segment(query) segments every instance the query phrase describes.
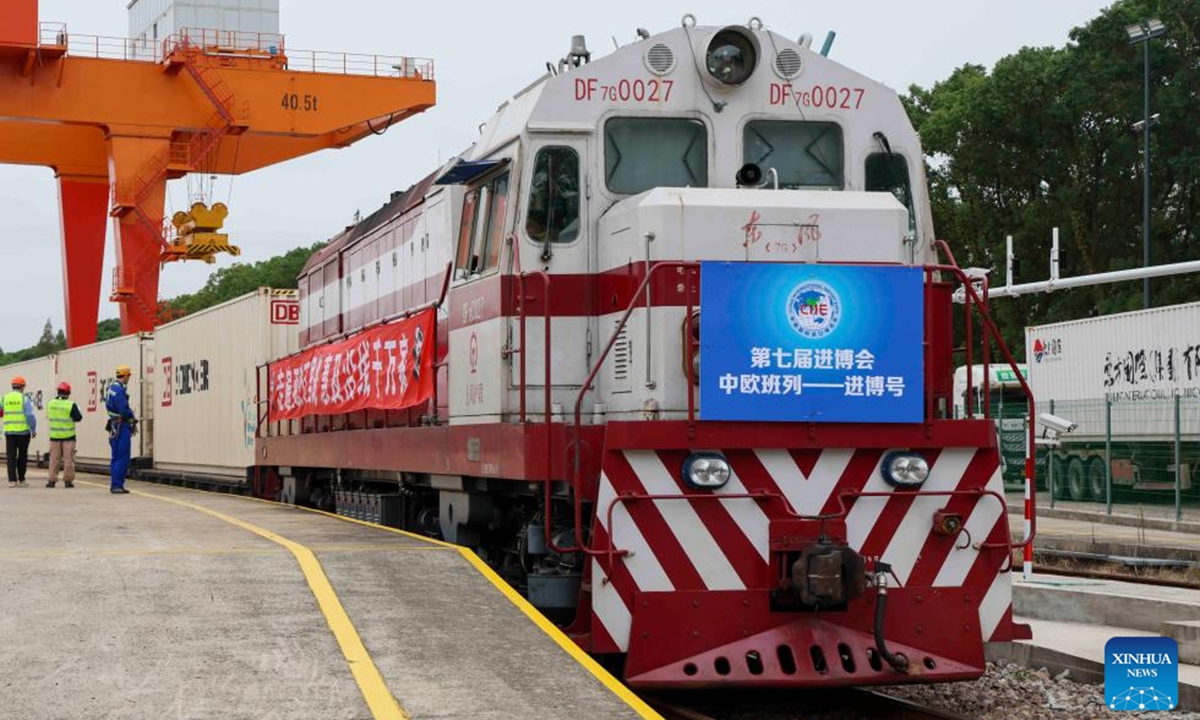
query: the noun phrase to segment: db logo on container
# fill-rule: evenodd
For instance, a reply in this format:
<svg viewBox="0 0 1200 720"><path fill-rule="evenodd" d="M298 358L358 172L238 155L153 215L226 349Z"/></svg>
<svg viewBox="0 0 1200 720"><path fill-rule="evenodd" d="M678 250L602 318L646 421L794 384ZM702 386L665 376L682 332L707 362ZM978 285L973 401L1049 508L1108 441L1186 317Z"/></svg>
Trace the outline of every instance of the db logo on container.
<svg viewBox="0 0 1200 720"><path fill-rule="evenodd" d="M298 325L300 320L300 306L298 301L292 300L272 300L270 304L271 324Z"/></svg>

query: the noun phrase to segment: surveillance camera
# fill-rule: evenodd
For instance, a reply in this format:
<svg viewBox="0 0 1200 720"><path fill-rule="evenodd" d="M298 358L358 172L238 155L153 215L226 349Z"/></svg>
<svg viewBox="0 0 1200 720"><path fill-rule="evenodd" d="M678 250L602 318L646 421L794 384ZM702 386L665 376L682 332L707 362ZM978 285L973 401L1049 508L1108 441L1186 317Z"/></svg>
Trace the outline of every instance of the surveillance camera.
<svg viewBox="0 0 1200 720"><path fill-rule="evenodd" d="M1038 417L1038 423L1044 427L1057 433L1069 433L1076 429L1078 423L1049 413L1040 413Z"/></svg>

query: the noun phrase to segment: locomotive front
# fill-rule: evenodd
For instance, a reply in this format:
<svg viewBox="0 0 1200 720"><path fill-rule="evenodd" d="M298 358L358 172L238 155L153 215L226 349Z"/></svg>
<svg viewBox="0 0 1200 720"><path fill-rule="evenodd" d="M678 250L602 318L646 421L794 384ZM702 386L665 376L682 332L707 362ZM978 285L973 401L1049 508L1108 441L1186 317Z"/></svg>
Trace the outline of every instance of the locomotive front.
<svg viewBox="0 0 1200 720"><path fill-rule="evenodd" d="M598 340L584 364L594 370L566 404L579 421L604 425L598 477L591 477L577 451L570 468L593 519L587 532L590 576L584 594L591 651L625 655L625 678L640 688L721 685L792 686L950 680L977 677L984 669L983 642L1013 638L1006 515L994 429L988 421L952 420L952 273L938 267L919 142L895 93L811 50L807 37L795 43L765 30L759 24L703 29L686 17L682 28L638 42L594 63L566 62L543 90L530 120L534 175L528 231L543 242L533 261L556 279L572 261L594 286L596 309L586 333ZM572 257L575 218L590 219L594 241ZM592 171L579 182L576 157Z"/></svg>
<svg viewBox="0 0 1200 720"><path fill-rule="evenodd" d="M895 92L813 51L808 36L792 41L761 26L701 27L689 15L680 27L624 46L594 62L581 36L552 71L500 107L472 148L343 234L312 260L301 281L303 342L331 356L273 365L269 387L295 419L267 424L257 454L280 467L286 496L325 504L363 488L403 489L396 524L475 548L547 614L571 622L567 630L586 650L621 663L626 681L637 687L867 685L964 679L983 674L983 644L1028 632L1012 622L1009 535L995 430L987 418L953 419L953 348L1007 353L968 283L964 342L955 343L953 294L969 280L934 239L920 143ZM345 391L362 408L324 401Z"/></svg>

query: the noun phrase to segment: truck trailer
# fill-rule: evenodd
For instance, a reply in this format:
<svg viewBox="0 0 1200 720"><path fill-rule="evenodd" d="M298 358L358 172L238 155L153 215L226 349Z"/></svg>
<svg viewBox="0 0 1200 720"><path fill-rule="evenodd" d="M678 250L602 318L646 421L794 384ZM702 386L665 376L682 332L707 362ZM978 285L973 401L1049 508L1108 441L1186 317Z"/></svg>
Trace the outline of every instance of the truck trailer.
<svg viewBox="0 0 1200 720"><path fill-rule="evenodd" d="M1049 412L1072 421L1074 429L1058 438L1062 445L1051 452L1050 476L1059 498L1105 500L1114 496L1142 501L1173 500L1177 492L1184 498L1198 499L1200 455L1200 302L1197 302L1026 328L1027 375L1040 413Z"/></svg>

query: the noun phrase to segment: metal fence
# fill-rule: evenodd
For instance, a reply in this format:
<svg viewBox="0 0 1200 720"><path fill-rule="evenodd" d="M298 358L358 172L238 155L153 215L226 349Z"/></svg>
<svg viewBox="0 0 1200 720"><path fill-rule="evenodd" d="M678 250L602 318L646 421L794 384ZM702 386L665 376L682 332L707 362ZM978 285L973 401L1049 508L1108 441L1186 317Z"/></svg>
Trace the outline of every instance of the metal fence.
<svg viewBox="0 0 1200 720"><path fill-rule="evenodd" d="M1039 487L1051 491L1051 504L1060 499L1106 503L1108 513L1118 503L1174 504L1177 518L1181 517L1183 505L1200 505L1200 398L1175 396L1133 399L1119 398L1040 402L1038 408L1075 423L1074 429L1058 436L1058 447L1040 447L1038 454Z"/></svg>

